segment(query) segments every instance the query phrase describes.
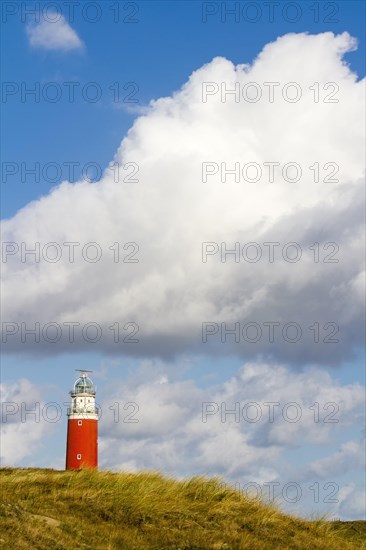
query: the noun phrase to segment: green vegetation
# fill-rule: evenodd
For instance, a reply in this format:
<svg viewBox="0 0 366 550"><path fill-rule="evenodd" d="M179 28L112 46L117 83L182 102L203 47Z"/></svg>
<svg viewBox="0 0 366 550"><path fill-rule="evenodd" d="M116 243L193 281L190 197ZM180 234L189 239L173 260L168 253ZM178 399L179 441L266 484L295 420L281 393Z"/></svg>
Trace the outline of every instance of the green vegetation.
<svg viewBox="0 0 366 550"><path fill-rule="evenodd" d="M136 474L88 471L65 472L41 469L15 469L5 468L0 470L2 501L0 512L0 546L6 549L23 550L43 549L52 550L84 549L95 550L195 549L224 550L239 549L262 550L282 549L343 550L365 548L366 522L328 522L324 520L307 521L286 515L274 507L245 498L234 490L223 488L218 479L193 478L182 482L166 478L159 474L142 472Z"/></svg>

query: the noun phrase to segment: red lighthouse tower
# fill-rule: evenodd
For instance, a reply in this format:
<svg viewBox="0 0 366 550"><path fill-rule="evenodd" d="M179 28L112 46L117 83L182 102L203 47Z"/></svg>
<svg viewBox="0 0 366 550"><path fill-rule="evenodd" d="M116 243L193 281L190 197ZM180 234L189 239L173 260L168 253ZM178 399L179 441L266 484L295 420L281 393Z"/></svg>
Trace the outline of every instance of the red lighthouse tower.
<svg viewBox="0 0 366 550"><path fill-rule="evenodd" d="M88 373L93 371L80 370L80 376L76 381L73 389L70 393L72 399L71 406L67 411L68 417L67 439L66 460L66 469L97 468L98 464L98 410L95 403L95 389L92 380L88 377Z"/></svg>

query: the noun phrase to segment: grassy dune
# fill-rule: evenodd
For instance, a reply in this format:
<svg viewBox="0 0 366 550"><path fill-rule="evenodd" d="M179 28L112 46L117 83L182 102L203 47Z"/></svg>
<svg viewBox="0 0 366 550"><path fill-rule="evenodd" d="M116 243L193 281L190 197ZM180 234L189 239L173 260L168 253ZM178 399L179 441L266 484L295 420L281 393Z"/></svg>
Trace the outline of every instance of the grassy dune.
<svg viewBox="0 0 366 550"><path fill-rule="evenodd" d="M0 547L7 549L45 549L49 550L88 549L92 550L199 549L220 550L239 549L262 550L281 549L342 550L366 548L362 535L366 535L365 522L343 522L309 521L297 519L284 514L274 507L246 499L236 491L223 488L217 480L194 478L180 482L166 478L157 473L139 473L135 474L85 471L65 472L41 469L5 469L0 469L2 500L0 511Z"/></svg>

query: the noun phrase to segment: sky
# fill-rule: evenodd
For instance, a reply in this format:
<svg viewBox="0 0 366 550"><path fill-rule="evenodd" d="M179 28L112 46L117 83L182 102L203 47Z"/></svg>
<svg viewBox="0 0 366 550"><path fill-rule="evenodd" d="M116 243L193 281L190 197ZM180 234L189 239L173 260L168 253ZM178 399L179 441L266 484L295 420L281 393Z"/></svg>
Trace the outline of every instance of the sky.
<svg viewBox="0 0 366 550"><path fill-rule="evenodd" d="M64 468L67 400L78 368L92 369L100 407L100 467L115 470L155 469L177 477L199 474L218 475L243 491L255 487L266 498L271 483L281 508L305 516L325 514L344 519L363 519L364 411L364 148L365 6L363 2L107 2L2 3L2 306L2 465Z"/></svg>

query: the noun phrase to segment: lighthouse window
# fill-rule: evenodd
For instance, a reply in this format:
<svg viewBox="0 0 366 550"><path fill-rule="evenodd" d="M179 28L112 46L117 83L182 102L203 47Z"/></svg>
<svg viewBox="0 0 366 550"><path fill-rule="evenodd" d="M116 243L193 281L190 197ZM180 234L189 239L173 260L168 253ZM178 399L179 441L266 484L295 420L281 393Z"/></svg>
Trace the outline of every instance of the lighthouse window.
<svg viewBox="0 0 366 550"><path fill-rule="evenodd" d="M82 424L82 420L78 420L78 426L81 426Z"/></svg>
<svg viewBox="0 0 366 550"><path fill-rule="evenodd" d="M81 454L77 454L77 460L81 460Z"/></svg>

